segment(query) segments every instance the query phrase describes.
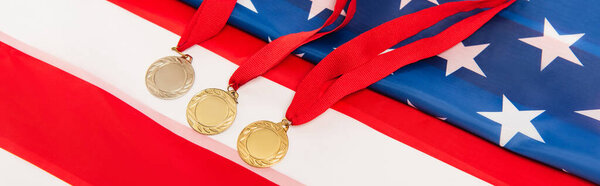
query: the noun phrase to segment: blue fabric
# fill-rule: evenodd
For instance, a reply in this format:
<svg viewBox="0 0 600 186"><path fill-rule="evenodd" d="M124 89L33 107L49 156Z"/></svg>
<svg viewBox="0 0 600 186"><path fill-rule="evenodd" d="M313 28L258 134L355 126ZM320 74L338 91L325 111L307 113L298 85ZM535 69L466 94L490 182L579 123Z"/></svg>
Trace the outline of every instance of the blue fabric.
<svg viewBox="0 0 600 186"><path fill-rule="evenodd" d="M519 0L501 13L462 43L467 46L491 43L475 59L486 77L464 68L446 76L446 60L440 57L433 57L405 67L368 88L403 102L410 100L418 109L437 117L443 117L448 122L494 143L499 144L501 125L477 112L502 112L503 94L520 110L545 110L531 121L545 142L540 142L520 133L511 138L504 148L600 184L600 121L574 112L582 110L600 109L600 13L600 1L572 0ZM261 0L251 0L259 13L252 11L238 4L229 21L230 24L265 40L269 37L273 39L291 33L316 28L331 14L331 10L325 10L312 19L307 20L312 1L306 0L287 0L283 1ZM357 12L351 23L339 31L299 48L295 53L305 53L303 58L315 63L323 58L336 47L367 30L394 18L421 10L436 5L426 0L413 0L400 10L400 0L359 1ZM584 66L580 66L559 57L540 72L541 50L519 40L523 38L543 36L545 18L549 20L553 27L562 35L585 33L583 37L573 44L570 48ZM400 46L422 38L434 35L452 24L476 12L458 14L443 21L437 25L397 45ZM182 0L196 8L202 0ZM437 0L442 4L449 1Z"/></svg>

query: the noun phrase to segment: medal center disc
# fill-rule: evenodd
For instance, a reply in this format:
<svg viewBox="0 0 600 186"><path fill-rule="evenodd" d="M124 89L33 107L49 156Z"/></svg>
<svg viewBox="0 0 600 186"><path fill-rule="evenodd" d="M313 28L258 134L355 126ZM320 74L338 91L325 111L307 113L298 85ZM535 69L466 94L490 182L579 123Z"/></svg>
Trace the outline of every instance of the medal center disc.
<svg viewBox="0 0 600 186"><path fill-rule="evenodd" d="M217 96L209 95L197 103L195 115L199 123L206 126L216 126L221 124L225 120L228 115L228 108L227 104L224 100Z"/></svg>
<svg viewBox="0 0 600 186"><path fill-rule="evenodd" d="M279 151L280 147L280 137L273 131L266 129L258 129L250 134L248 138L246 143L249 154L254 157L260 159L264 159L270 157Z"/></svg>
<svg viewBox="0 0 600 186"><path fill-rule="evenodd" d="M168 91L174 91L179 89L185 85L186 79L186 74L183 66L175 63L171 63L173 64L168 64L162 67L156 72L154 80L157 88L161 90Z"/></svg>

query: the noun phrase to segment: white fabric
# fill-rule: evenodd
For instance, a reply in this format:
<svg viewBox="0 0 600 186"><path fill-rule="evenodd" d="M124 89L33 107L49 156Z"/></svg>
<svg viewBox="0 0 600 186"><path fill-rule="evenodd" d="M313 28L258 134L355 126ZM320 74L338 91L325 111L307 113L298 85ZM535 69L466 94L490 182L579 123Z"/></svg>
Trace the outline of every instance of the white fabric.
<svg viewBox="0 0 600 186"><path fill-rule="evenodd" d="M30 186L38 185L57 186L64 185L68 185L68 184L30 163L22 159L15 155L0 148L0 185L32 185Z"/></svg>

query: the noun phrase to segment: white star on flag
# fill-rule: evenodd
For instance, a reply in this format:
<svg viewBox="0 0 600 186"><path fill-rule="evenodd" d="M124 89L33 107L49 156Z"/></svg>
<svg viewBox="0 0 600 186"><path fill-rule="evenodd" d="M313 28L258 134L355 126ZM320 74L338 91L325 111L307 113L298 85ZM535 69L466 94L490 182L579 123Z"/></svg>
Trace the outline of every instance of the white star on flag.
<svg viewBox="0 0 600 186"><path fill-rule="evenodd" d="M243 6L252 11L256 13L258 13L257 9L255 7L251 1L252 0L237 0L237 3L242 6Z"/></svg>
<svg viewBox="0 0 600 186"><path fill-rule="evenodd" d="M335 7L335 0L311 0L311 8L309 12L308 19L309 20L311 19L323 11L323 10L328 9L332 11Z"/></svg>
<svg viewBox="0 0 600 186"><path fill-rule="evenodd" d="M545 143L535 127L530 121L535 118L539 115L545 111L543 110L533 110L521 111L517 109L507 97L503 95L502 112L476 112L479 114L491 120L496 122L501 125L500 140L499 142L500 146L504 146L519 132L527 136L540 142Z"/></svg>
<svg viewBox="0 0 600 186"><path fill-rule="evenodd" d="M386 49L386 50L379 54L379 55L387 53L392 51L395 49Z"/></svg>
<svg viewBox="0 0 600 186"><path fill-rule="evenodd" d="M542 50L541 67L540 71L544 70L548 65L558 57L563 58L577 65L584 66L575 55L569 47L581 38L584 34L584 33L565 35L560 35L553 27L547 19L545 19L543 36L537 37L524 38L518 39L521 41L538 48Z"/></svg>
<svg viewBox="0 0 600 186"><path fill-rule="evenodd" d="M593 110L589 110L575 111L575 112L586 116L594 119L600 121L600 109L597 109Z"/></svg>
<svg viewBox="0 0 600 186"><path fill-rule="evenodd" d="M407 100L407 104L412 107L415 108L416 108L408 98Z"/></svg>
<svg viewBox="0 0 600 186"><path fill-rule="evenodd" d="M413 0L401 0L400 8L399 8L400 10L412 1ZM428 0L428 1L437 5L439 5L439 4L437 0Z"/></svg>
<svg viewBox="0 0 600 186"><path fill-rule="evenodd" d="M485 44L469 46L465 47L461 41L460 43L440 54L438 56L447 60L446 69L446 77L463 67L472 71L482 76L487 77L484 73L480 68L474 59L477 56L490 44Z"/></svg>

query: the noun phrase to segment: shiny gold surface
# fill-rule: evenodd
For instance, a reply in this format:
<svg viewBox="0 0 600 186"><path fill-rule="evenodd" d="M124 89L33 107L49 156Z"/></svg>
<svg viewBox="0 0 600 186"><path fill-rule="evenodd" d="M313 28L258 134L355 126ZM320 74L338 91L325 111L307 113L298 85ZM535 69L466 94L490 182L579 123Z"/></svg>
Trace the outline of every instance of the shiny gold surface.
<svg viewBox="0 0 600 186"><path fill-rule="evenodd" d="M279 150L280 144L280 139L275 132L270 130L264 129L259 129L254 132L250 134L247 140L247 147L250 155L259 159L264 159L269 157L275 154Z"/></svg>
<svg viewBox="0 0 600 186"><path fill-rule="evenodd" d="M160 59L153 63L149 68L146 74L146 86L151 94L162 99L172 99L177 98L187 93L192 86L194 81L194 71L190 63L186 58L174 56L169 56Z"/></svg>
<svg viewBox="0 0 600 186"><path fill-rule="evenodd" d="M241 159L245 161L248 164L255 167L269 167L279 162L287 154L288 144L287 129L289 126L289 122L285 120L279 123L272 122L263 120L255 122L245 127L240 134L238 138L237 148Z"/></svg>
<svg viewBox="0 0 600 186"><path fill-rule="evenodd" d="M217 134L222 132L231 126L236 116L237 108L236 97L229 92L220 89L210 88L202 91L193 97L188 104L186 114L188 124L196 131L202 134L209 135Z"/></svg>
<svg viewBox="0 0 600 186"><path fill-rule="evenodd" d="M228 106L225 100L217 96L212 95L208 95L201 98L197 104L195 114L198 122L202 123L207 126L215 126L220 124L224 120L225 120L228 114Z"/></svg>

